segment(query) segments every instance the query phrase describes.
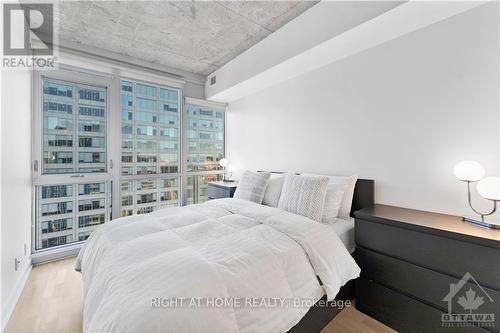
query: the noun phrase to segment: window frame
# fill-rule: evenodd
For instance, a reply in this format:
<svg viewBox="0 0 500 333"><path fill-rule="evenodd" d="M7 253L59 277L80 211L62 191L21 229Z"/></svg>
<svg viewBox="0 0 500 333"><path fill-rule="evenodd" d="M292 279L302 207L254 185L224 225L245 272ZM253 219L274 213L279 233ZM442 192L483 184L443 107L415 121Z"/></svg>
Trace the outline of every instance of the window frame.
<svg viewBox="0 0 500 333"><path fill-rule="evenodd" d="M112 77L101 73L100 74L88 73L75 70L70 70L63 67L58 70L50 71L33 71L32 92L33 97L32 106L32 167L32 223L31 252L34 254L55 253L71 249L80 248L83 241L75 241L57 246L39 249L36 248L37 234L37 187L47 185L62 185L71 184L76 185L84 183L105 182L112 185L109 189L114 194L115 183L113 177L113 158L110 153L111 153L113 129L111 124L114 120L112 111L116 108L116 103L113 99L113 81ZM74 83L92 85L103 87L106 89L106 164L106 168L105 172L85 173L74 171L76 172L61 174L43 174L43 148L44 143L43 132L43 78L55 80L60 80ZM112 207L111 212L114 217L114 207L115 195L113 195L111 201ZM76 108L72 112L79 112ZM78 221L73 221L73 223L78 223Z"/></svg>
<svg viewBox="0 0 500 333"><path fill-rule="evenodd" d="M35 72L33 83L33 135L32 154L34 162L33 175L33 181L34 185L39 185L66 182L72 182L77 179L82 180L86 178L96 177L98 179L107 180L111 180L111 174L112 164L109 153L110 152L111 134L112 111L115 106L111 98L112 84L112 79L98 76L93 77L85 73L75 73L62 70L57 71ZM43 105L43 99L42 86L44 78L98 86L105 87L107 93L106 108L107 112L106 121L106 172L87 173L75 172L63 174L42 174L43 146L43 112L40 112ZM79 112L75 109L74 112Z"/></svg>

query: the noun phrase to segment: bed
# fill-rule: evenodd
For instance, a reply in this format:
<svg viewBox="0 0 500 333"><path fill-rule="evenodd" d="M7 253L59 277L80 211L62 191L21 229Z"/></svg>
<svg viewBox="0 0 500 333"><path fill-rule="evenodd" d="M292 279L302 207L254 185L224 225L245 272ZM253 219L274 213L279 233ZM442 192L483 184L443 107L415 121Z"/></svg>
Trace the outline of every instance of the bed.
<svg viewBox="0 0 500 333"><path fill-rule="evenodd" d="M354 212L361 209L374 205L374 180L366 179L358 179L355 188L351 210L351 219L348 221L340 221L344 225L334 227L337 234L353 257L355 257L354 248L355 243L354 232ZM332 302L327 302L325 307L323 302L327 300L324 295L321 300L314 305L300 321L300 322L287 332L290 333L303 333L320 332L343 308L338 306L338 303ZM336 301L349 301L354 299L355 293L355 280L351 280L342 287L335 298Z"/></svg>
<svg viewBox="0 0 500 333"><path fill-rule="evenodd" d="M77 269L81 271L84 284L84 302L83 325L84 332L311 332L320 330L313 327L334 316L338 311L333 307L310 307L321 299L331 301L340 297L349 298L350 281L359 276L359 268L334 228L282 210L236 199L219 199L197 205L161 210L146 215L121 218L107 223L94 232L81 250L77 262ZM353 201L353 211L373 203L373 181L358 180Z"/></svg>

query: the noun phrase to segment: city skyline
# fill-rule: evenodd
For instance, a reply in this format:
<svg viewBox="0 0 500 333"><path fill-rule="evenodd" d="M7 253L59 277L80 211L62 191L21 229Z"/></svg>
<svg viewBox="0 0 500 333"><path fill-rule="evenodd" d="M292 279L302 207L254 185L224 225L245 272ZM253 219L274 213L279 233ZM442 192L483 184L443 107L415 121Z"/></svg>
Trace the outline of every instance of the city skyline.
<svg viewBox="0 0 500 333"><path fill-rule="evenodd" d="M43 153L42 175L86 174L90 181L81 184L71 183L36 186L36 229L35 250L43 249L85 240L97 226L114 218L136 214L146 214L158 209L181 206L183 190L186 204L202 203L208 199L207 182L221 180L219 161L224 155L225 111L199 106L182 103L182 90L127 80L120 80L120 173L118 197L121 208L118 216L112 216L112 181L92 181L92 174L107 174L108 134L108 92L106 87L43 77L42 82L42 149ZM186 141L186 156L181 152L183 135ZM183 134L181 110L186 118L186 128ZM180 169L184 158L185 170ZM83 190L95 187L91 192Z"/></svg>

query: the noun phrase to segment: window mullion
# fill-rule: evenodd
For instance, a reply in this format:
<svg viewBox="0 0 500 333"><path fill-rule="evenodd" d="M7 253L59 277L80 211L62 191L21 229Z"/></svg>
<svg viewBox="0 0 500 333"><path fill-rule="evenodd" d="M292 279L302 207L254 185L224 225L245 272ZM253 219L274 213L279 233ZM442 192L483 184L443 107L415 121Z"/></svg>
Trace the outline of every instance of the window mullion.
<svg viewBox="0 0 500 333"><path fill-rule="evenodd" d="M180 132L181 140L181 153L179 158L181 165L181 174L180 191L181 195L180 202L182 206L187 205L187 161L188 157L187 134L187 118L185 104L185 100L184 96L179 98L180 109L181 133Z"/></svg>
<svg viewBox="0 0 500 333"><path fill-rule="evenodd" d="M156 108L157 119L156 128L156 134L155 138L156 144L156 171L159 176L161 172L160 162L161 158L160 157L160 121L161 123L160 116L160 89L158 88L156 92L156 102L155 100ZM156 183L157 183L156 194L157 195L156 200L156 204L158 210L161 206L160 201L161 197L160 196L161 191L160 188L161 182L159 178L157 178Z"/></svg>
<svg viewBox="0 0 500 333"><path fill-rule="evenodd" d="M73 170L75 173L79 170L77 168L79 139L78 126L79 128L78 121L78 97L77 99L78 93L78 86L75 82L72 86L74 91L73 96L73 150L72 148L73 154Z"/></svg>
<svg viewBox="0 0 500 333"><path fill-rule="evenodd" d="M74 202L73 209L73 228L72 230L73 238L71 242L74 242L78 240L78 236L79 222L78 215L79 217L78 204L79 204L78 199L77 190L78 192L78 185L74 185L72 186L73 194L73 204Z"/></svg>
<svg viewBox="0 0 500 333"><path fill-rule="evenodd" d="M107 146L108 162L109 171L112 176L113 181L112 186L112 217L117 218L121 216L121 183L120 179L121 175L121 147L122 143L121 136L121 118L120 95L120 91L121 87L119 78L115 76L112 81L110 96L108 102L109 106L108 119L108 134ZM111 159L114 162L111 169Z"/></svg>

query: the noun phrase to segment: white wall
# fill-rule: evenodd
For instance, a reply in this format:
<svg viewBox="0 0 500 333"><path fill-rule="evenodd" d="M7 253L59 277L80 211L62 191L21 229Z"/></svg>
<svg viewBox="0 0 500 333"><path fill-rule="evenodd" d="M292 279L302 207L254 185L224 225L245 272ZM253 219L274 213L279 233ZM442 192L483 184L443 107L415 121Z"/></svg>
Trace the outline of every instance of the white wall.
<svg viewBox="0 0 500 333"><path fill-rule="evenodd" d="M290 171L306 171L330 174L357 174L361 177L376 179L376 202L381 203L455 214L467 213L464 184L454 178L452 170L455 163L464 159L474 159L483 164L490 175L498 174L500 145L498 3L489 3L430 26L239 100L230 104L227 119L228 158L239 169L264 169Z"/></svg>
<svg viewBox="0 0 500 333"><path fill-rule="evenodd" d="M3 329L23 287L31 265L29 258L31 246L31 95L31 74L27 71L2 71L1 76L1 168L0 202L1 226L1 323ZM15 268L15 257L23 258L17 272ZM27 254L24 248L26 243Z"/></svg>

